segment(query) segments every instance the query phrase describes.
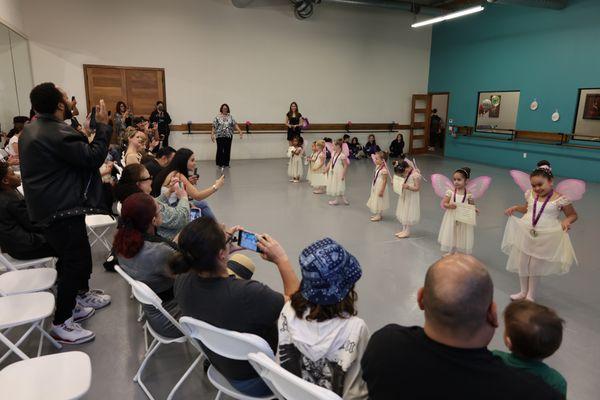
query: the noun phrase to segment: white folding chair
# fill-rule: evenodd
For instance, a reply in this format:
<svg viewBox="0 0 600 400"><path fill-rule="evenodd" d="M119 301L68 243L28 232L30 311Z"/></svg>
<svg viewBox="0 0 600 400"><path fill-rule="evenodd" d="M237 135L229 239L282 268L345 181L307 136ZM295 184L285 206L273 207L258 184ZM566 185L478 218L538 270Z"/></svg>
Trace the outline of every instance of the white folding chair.
<svg viewBox="0 0 600 400"><path fill-rule="evenodd" d="M134 296L140 303L153 306L157 309L176 327L181 331L181 337L177 338L168 338L161 335L154 331L147 320L144 325L145 332L149 332L153 339L149 347L148 346L142 362L133 379L133 380L139 384L142 389L150 399L154 400L154 398L145 385L142 380L142 374L145 367L150 358L162 344L183 343L188 342L199 351L199 355L193 362L184 374L169 393L167 400L171 400L177 390L201 360L203 355L201 348L193 339L185 334L180 324L166 311L162 305L162 301L154 291L143 282L137 281L130 277L118 264L114 269L131 285Z"/></svg>
<svg viewBox="0 0 600 400"><path fill-rule="evenodd" d="M13 258L5 253L0 253L0 266L7 270L11 271L27 268L39 266L47 266L45 265L50 262L54 259L51 257L42 258L30 260L18 260Z"/></svg>
<svg viewBox="0 0 600 400"><path fill-rule="evenodd" d="M329 390L304 380L281 367L273 360L263 353L253 353L248 356L250 363L276 396L281 400L342 400L341 397Z"/></svg>
<svg viewBox="0 0 600 400"><path fill-rule="evenodd" d="M40 337L37 356L41 355L43 340L44 336L58 349L62 348L61 344L55 341L43 328L44 320L54 311L55 299L51 293L45 292L19 294L11 296L0 297L0 342L3 342L9 349L0 360L0 364L13 352L23 359L29 358L19 347L32 332L36 329L40 331ZM11 329L18 326L29 325L29 328L22 336L19 340L14 343L9 340L6 336Z"/></svg>
<svg viewBox="0 0 600 400"><path fill-rule="evenodd" d="M14 400L64 400L79 399L87 393L91 384L91 363L88 355L79 351L71 351L19 361L7 366L0 371L0 386L2 393L2 398Z"/></svg>
<svg viewBox="0 0 600 400"><path fill-rule="evenodd" d="M50 289L55 283L57 276L57 270L50 268L40 268L38 269L34 269L11 271L6 272L0 275L0 296L7 296L26 293L31 293L43 291Z"/></svg>
<svg viewBox="0 0 600 400"><path fill-rule="evenodd" d="M264 339L254 334L236 332L218 328L205 322L189 317L181 317L180 323L184 331L192 337L199 340L202 344L215 353L223 357L234 360L247 361L249 353L262 352L274 359L273 351ZM224 376L211 365L207 372L208 379L218 391L215 400L219 400L225 394L235 399L244 400L257 400L274 399L273 395L261 397L255 397L246 395L240 392L233 387Z"/></svg>
<svg viewBox="0 0 600 400"><path fill-rule="evenodd" d="M86 225L90 234L92 235L92 239L90 243L91 248L95 243L100 242L109 252L112 247L110 242L106 239L105 235L107 234L111 227L116 225L116 220L112 216L108 215L98 214L92 215L86 215L85 220Z"/></svg>

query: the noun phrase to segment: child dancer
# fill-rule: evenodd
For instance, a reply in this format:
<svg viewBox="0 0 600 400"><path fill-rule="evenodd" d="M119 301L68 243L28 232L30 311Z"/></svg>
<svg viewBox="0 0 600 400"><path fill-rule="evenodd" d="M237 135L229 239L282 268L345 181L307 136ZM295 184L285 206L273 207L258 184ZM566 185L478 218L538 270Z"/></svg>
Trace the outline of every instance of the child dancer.
<svg viewBox="0 0 600 400"><path fill-rule="evenodd" d="M307 165L307 172L306 179L308 183L312 186L312 181L314 173L312 168L315 160L318 154L316 146L316 141L313 141L312 145L311 146L311 153L310 157L306 155Z"/></svg>
<svg viewBox="0 0 600 400"><path fill-rule="evenodd" d="M491 182L491 178L482 176L470 181L471 171L470 167L463 167L454 172L451 181L443 175L437 174L432 175L432 184L437 195L443 197L442 206L446 211L443 218L438 237L441 248L448 255L458 252L471 255L474 241L474 226L466 223L457 221L456 216L457 203L475 205L474 200L484 194Z"/></svg>
<svg viewBox="0 0 600 400"><path fill-rule="evenodd" d="M300 179L303 174L302 157L303 153L303 149L300 143L299 137L297 136L292 139L292 146L289 147L288 152L288 157L290 158L288 166L288 175L290 178L290 182L299 183Z"/></svg>
<svg viewBox="0 0 600 400"><path fill-rule="evenodd" d="M395 163L395 171L402 179L402 184L397 207L396 214L397 219L402 225L402 231L395 234L397 238L407 238L410 234L410 227L416 225L420 219L420 196L419 192L421 187L421 176L412 164L405 160Z"/></svg>
<svg viewBox="0 0 600 400"><path fill-rule="evenodd" d="M579 217L571 203L580 199L585 191L585 182L573 179L561 181L554 190L552 169L548 161L542 160L534 171L528 175L519 171L511 171L514 180L525 192L526 204L516 205L504 211L510 217L506 226L501 248L503 252L509 255L507 270L519 273L521 291L511 296L511 300L526 299L534 301L541 276L567 273L573 263L577 261L568 233L571 225ZM519 220L513 215L516 211L525 214ZM563 220L559 219L561 212L566 216Z"/></svg>
<svg viewBox="0 0 600 400"><path fill-rule="evenodd" d="M327 203L330 205L335 206L339 204L338 198L340 198L344 205L349 205L349 203L345 197L345 190L346 186L345 181L345 176L349 165L348 158L342 150L342 139L337 139L335 143L331 158L327 167L327 194L335 198Z"/></svg>
<svg viewBox="0 0 600 400"><path fill-rule="evenodd" d="M314 189L313 194L321 194L325 193L325 189L327 185L327 166L325 146L325 140L317 140L316 145L317 153L311 167L313 172L312 179L311 183Z"/></svg>
<svg viewBox="0 0 600 400"><path fill-rule="evenodd" d="M386 166L386 162L388 157L387 152L379 151L373 155L373 160L375 164L375 169L371 187L371 193L368 201L367 206L373 214L370 219L373 222L377 222L382 220L382 212L389 208L389 195L387 189L387 184L389 177L389 173Z"/></svg>

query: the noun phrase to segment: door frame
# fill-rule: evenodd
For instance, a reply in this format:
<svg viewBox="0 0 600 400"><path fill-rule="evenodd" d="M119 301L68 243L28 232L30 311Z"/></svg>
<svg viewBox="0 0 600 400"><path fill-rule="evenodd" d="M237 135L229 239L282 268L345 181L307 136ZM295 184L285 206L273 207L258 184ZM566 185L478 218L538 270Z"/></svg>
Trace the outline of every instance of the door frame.
<svg viewBox="0 0 600 400"><path fill-rule="evenodd" d="M449 106L450 96L450 92L448 91L442 91L438 92L428 92L429 100L428 98L429 103L428 105L429 115L426 116L427 119L430 119L432 107L432 99L434 95L447 95L446 106L446 119L444 127L444 149L445 147L445 141L446 131L448 124ZM429 148L429 133L428 131L427 138L427 145ZM442 155L444 154L442 151Z"/></svg>

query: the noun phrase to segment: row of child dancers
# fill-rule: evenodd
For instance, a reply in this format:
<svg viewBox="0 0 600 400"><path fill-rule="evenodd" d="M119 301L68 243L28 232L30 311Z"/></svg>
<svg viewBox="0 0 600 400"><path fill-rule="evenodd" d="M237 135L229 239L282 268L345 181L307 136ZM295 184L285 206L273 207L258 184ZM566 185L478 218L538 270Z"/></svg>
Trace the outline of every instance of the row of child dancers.
<svg viewBox="0 0 600 400"><path fill-rule="evenodd" d="M510 174L525 196L525 202L504 210L508 218L501 245L502 251L508 255L507 270L519 274L520 291L510 297L514 300L525 298L535 300L541 276L567 273L573 263L577 261L568 232L578 217L572 203L582 198L585 191L585 182L575 179L562 180L555 188L552 167L548 161L542 159L530 174L511 169ZM441 174L432 174L431 181L434 191L442 199L441 204L444 214L438 236L438 243L446 255L458 252L468 254L473 252L477 210L475 201L483 196L491 184L491 178L487 176L472 178L470 167L463 167L453 172L451 179ZM420 195L422 176L415 164L407 159L393 162L393 177L387 166L387 152L377 152L373 158L375 167L371 184L370 196L367 205L372 214L371 221L382 221L382 213L390 207L389 186L399 195L396 216L403 229L394 235L399 238L409 238L410 230L420 221ZM343 148L343 140L336 141L330 150L331 156L327 162L325 141L321 140L312 143L312 154L306 158L308 167L307 180L314 189L315 194L326 193L333 197L329 205L349 204L345 196L345 179L349 164L348 157ZM289 161L288 174L292 182L300 182L303 172L303 150L297 141L288 150ZM522 213L522 218L515 218L514 213Z"/></svg>

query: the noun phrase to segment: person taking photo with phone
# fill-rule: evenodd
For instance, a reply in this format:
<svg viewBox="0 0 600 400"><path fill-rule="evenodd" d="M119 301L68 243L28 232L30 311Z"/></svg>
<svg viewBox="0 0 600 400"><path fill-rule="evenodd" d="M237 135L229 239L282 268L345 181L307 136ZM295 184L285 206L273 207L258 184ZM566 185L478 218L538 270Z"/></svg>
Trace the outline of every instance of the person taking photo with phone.
<svg viewBox="0 0 600 400"><path fill-rule="evenodd" d="M170 124L172 121L170 116L166 109L164 102L160 100L156 102L156 108L151 114L149 118L149 122L154 125L157 130L158 134L162 141L162 147L168 147L169 145Z"/></svg>
<svg viewBox="0 0 600 400"><path fill-rule="evenodd" d="M53 83L47 82L35 86L30 94L30 99L37 116L35 121L25 126L24 133L19 140L19 148L21 152L21 173L28 212L31 220L44 226L42 233L48 243L58 256L56 265L58 272L56 307L51 334L58 341L65 344L85 343L94 339L94 333L81 327L76 321L91 317L95 310L107 306L112 299L98 290L90 290L89 281L92 270L92 259L85 221L85 215L107 212L101 208L101 194L102 186L99 169L106 159L112 130L108 123L108 112L102 99L96 109L96 134L91 142L83 135L64 122L72 108L68 95Z"/></svg>

